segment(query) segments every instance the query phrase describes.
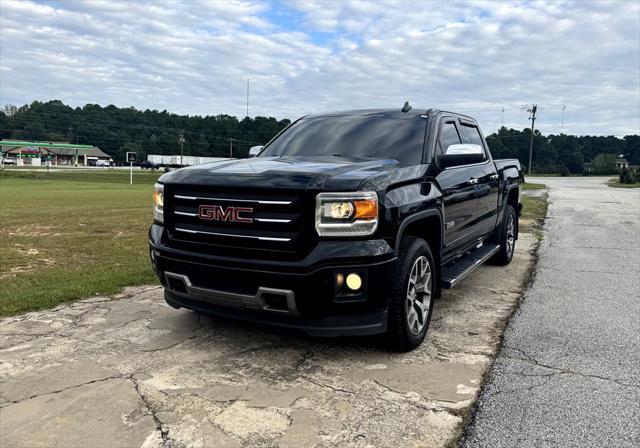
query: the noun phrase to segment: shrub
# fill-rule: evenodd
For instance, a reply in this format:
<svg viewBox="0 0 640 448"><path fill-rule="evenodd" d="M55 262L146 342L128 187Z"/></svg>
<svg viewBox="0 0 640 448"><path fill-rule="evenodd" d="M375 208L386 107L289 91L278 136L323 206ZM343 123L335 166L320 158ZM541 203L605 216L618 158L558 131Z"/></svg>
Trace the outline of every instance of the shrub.
<svg viewBox="0 0 640 448"><path fill-rule="evenodd" d="M629 184L640 183L640 168L635 167L637 168L623 169L620 171L619 178L620 183Z"/></svg>

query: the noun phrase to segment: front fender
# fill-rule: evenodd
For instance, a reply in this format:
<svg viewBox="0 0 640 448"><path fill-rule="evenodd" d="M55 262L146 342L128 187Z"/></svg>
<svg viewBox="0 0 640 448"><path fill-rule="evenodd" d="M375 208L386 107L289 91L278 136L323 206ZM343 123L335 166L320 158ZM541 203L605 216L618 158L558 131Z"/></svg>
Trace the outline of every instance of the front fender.
<svg viewBox="0 0 640 448"><path fill-rule="evenodd" d="M435 183L429 181L401 186L390 191L384 197L385 217L386 222L392 223L389 230L389 236L394 239L394 250L397 255L404 230L413 222L422 219L433 216L437 216L441 227L443 220L443 194Z"/></svg>

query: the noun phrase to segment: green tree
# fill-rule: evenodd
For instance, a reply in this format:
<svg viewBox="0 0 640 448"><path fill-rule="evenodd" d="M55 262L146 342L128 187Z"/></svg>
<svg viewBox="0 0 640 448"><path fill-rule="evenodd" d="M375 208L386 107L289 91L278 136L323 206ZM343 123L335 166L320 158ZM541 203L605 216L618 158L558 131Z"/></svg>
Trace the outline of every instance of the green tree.
<svg viewBox="0 0 640 448"><path fill-rule="evenodd" d="M640 165L640 135L628 135L624 137L625 148L623 152L630 164L635 165Z"/></svg>
<svg viewBox="0 0 640 448"><path fill-rule="evenodd" d="M616 174L616 156L613 154L599 154L592 160L592 169L595 174Z"/></svg>
<svg viewBox="0 0 640 448"><path fill-rule="evenodd" d="M36 101L28 105L20 106L6 105L0 113L0 138L46 140L65 140L98 146L118 162L124 162L123 147L128 144L136 144L140 155L155 154L167 155L179 153L179 135L184 130L186 155L227 157L229 153L229 137L234 139L234 156L244 157L252 145L263 145L290 123L289 119L278 120L272 117L239 118L225 114L202 116L177 115L164 110L138 110L132 107L120 108L113 105L102 106L93 104L72 108L57 100L45 102ZM543 135L537 130L534 136L533 171L540 173L559 173L566 170L572 173L581 173L584 162L592 161L598 154L624 154L631 164L640 165L640 135L629 135L624 138L593 136ZM526 168L529 152L530 132L529 128L520 130L502 127L497 132L486 136L494 158L517 158Z"/></svg>

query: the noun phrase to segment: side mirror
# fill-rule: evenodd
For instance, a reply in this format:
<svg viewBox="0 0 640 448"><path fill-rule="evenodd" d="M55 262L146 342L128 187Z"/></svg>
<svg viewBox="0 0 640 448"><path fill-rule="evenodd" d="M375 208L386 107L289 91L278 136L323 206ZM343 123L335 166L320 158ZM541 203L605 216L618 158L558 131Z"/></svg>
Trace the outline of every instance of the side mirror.
<svg viewBox="0 0 640 448"><path fill-rule="evenodd" d="M448 147L445 154L438 156L438 162L441 167L444 168L455 166L479 163L484 160L484 150L480 145L474 144L455 144Z"/></svg>
<svg viewBox="0 0 640 448"><path fill-rule="evenodd" d="M249 149L248 157L254 157L261 151L264 146L260 145L256 146L254 146Z"/></svg>

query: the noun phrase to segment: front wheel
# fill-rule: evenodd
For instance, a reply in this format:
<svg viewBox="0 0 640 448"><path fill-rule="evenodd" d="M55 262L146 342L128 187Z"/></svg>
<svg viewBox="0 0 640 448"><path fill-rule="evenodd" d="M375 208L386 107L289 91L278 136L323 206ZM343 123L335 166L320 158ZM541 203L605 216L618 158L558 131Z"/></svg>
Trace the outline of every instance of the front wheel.
<svg viewBox="0 0 640 448"><path fill-rule="evenodd" d="M392 348L398 351L409 351L419 346L425 338L430 322L433 306L433 294L435 290L436 272L434 261L429 245L422 239L410 236L403 239L401 246L399 262L396 273L394 292L391 301L389 312L388 334Z"/></svg>

